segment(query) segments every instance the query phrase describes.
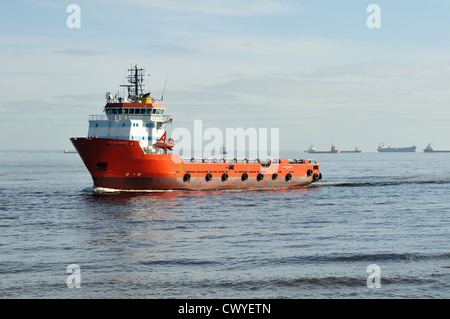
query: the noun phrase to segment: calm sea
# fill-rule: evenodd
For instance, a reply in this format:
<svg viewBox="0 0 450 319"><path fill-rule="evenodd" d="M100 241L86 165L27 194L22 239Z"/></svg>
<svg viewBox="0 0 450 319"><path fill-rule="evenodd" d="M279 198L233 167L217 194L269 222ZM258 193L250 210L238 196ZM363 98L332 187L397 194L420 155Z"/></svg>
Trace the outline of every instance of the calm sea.
<svg viewBox="0 0 450 319"><path fill-rule="evenodd" d="M293 190L134 193L97 193L93 191L91 178L78 155L44 151L38 152L2 151L0 155L0 298L289 298L450 298L450 154L401 153L317 154L313 156L302 152L284 152L283 158L315 158L321 165L323 180L307 188ZM80 289L68 287L68 276L71 285L80 284Z"/></svg>

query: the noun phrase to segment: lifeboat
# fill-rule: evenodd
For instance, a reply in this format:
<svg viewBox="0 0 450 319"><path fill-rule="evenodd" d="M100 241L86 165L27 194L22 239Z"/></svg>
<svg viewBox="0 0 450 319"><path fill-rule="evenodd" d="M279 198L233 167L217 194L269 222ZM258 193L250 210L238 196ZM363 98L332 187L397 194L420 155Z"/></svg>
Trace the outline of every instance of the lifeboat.
<svg viewBox="0 0 450 319"><path fill-rule="evenodd" d="M166 141L166 133L167 133L166 131L163 135L154 145L159 148L164 150L166 152L170 150L171 152L173 149L173 148L176 144L173 138L169 138L167 142Z"/></svg>

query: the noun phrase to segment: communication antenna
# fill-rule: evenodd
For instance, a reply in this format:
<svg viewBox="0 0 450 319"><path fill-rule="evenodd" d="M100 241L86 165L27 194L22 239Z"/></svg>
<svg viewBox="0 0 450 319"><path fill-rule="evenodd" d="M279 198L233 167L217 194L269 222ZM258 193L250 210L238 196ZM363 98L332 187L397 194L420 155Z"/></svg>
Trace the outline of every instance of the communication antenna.
<svg viewBox="0 0 450 319"><path fill-rule="evenodd" d="M168 78L168 74L167 74L163 90L161 98L161 101L163 101L163 97L164 95L167 82Z"/></svg>

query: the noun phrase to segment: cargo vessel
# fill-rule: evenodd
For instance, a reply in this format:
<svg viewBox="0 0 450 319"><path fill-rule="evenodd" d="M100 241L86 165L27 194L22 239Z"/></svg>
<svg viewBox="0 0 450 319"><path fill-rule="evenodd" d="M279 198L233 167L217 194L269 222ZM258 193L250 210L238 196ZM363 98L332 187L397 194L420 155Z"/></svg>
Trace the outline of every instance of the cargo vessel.
<svg viewBox="0 0 450 319"><path fill-rule="evenodd" d="M381 142L377 149L378 152L415 152L416 148L416 146L406 147L393 147L387 146L382 143Z"/></svg>
<svg viewBox="0 0 450 319"><path fill-rule="evenodd" d="M328 151L317 151L313 145L311 145L307 151L304 151L311 154L312 153L330 153L334 154L339 152L339 151L332 143L330 150Z"/></svg>
<svg viewBox="0 0 450 319"><path fill-rule="evenodd" d="M422 150L426 153L449 153L450 151L450 150L435 150L431 147L431 143L429 143L425 149Z"/></svg>
<svg viewBox="0 0 450 319"><path fill-rule="evenodd" d="M354 150L347 150L339 151L342 153L359 153L363 152L359 149L358 150L358 146L357 148L356 146Z"/></svg>
<svg viewBox="0 0 450 319"><path fill-rule="evenodd" d="M107 92L103 115L89 115L89 128L87 137L74 137L70 139L92 177L94 187L132 191L183 190L259 189L272 188L293 188L306 186L321 179L320 165L314 160L304 159L273 159L201 158L183 158L172 150L177 143L172 139L167 139L167 133L164 128L166 124L173 123L173 117L167 114L163 99L156 100L148 93L144 93L142 84L146 73L144 69L136 66L129 69L128 83L120 86L127 88L129 94L126 98Z"/></svg>

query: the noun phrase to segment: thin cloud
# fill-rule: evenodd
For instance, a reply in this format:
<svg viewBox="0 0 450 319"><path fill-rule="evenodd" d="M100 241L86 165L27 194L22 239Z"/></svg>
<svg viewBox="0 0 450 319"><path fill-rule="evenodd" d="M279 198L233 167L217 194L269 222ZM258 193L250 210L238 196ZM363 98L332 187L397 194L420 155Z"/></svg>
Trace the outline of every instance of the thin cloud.
<svg viewBox="0 0 450 319"><path fill-rule="evenodd" d="M133 4L149 8L154 10L158 10L176 12L193 13L203 15L228 16L239 16L243 17L248 16L262 15L279 14L286 14L298 9L297 4L268 0L249 0L245 1L235 0L224 1L218 0L202 0L190 1L168 0L155 0L151 1L141 0L129 0L125 1L121 0L115 0L115 2L122 2L127 5Z"/></svg>
<svg viewBox="0 0 450 319"><path fill-rule="evenodd" d="M196 49L191 48L183 46L175 45L149 45L151 46L147 46L143 47L144 50L148 50L156 53L171 54L189 54L194 53L199 51Z"/></svg>
<svg viewBox="0 0 450 319"><path fill-rule="evenodd" d="M82 49L77 49L71 48L69 49L55 50L50 52L50 54L70 55L71 56L94 56L107 54L110 52L102 50Z"/></svg>
<svg viewBox="0 0 450 319"><path fill-rule="evenodd" d="M37 6L44 7L48 7L61 9L62 8L66 8L67 6L67 4L61 3L57 3L53 1L32 1L28 0L24 2L26 3L24 4Z"/></svg>

